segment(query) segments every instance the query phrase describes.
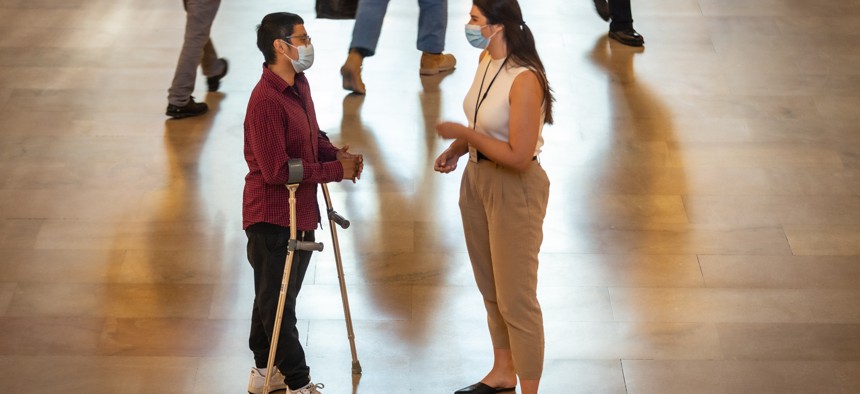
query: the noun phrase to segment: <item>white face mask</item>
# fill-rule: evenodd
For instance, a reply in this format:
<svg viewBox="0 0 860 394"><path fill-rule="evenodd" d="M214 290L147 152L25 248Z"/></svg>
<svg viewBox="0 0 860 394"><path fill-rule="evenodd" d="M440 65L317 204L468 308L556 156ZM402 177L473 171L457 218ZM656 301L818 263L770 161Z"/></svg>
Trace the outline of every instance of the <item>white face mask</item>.
<svg viewBox="0 0 860 394"><path fill-rule="evenodd" d="M313 65L314 59L314 50L313 45L309 43L305 46L295 46L285 41L282 41L290 46L297 48L298 52L299 52L298 59L293 59L288 56L284 53L285 56L290 59L293 66L297 73L300 73L308 69Z"/></svg>

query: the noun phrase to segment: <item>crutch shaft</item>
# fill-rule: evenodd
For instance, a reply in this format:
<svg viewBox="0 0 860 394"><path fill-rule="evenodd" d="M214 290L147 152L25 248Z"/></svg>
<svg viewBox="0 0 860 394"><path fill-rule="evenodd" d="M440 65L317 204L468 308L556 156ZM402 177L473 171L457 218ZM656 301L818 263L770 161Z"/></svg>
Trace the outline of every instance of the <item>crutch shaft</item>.
<svg viewBox="0 0 860 394"><path fill-rule="evenodd" d="M264 393L270 393L270 377L272 374L279 336L282 322L283 310L288 287L295 246L294 242L297 238L296 223L296 202L295 193L298 187L298 184L291 184L287 186L289 190L290 230L290 242L284 268L275 319L267 363L266 374L264 380Z"/></svg>
<svg viewBox="0 0 860 394"><path fill-rule="evenodd" d="M276 352L282 321L283 310L285 302L285 298L288 286L294 251L289 251L286 259L285 270L280 290L276 316L273 331L267 364L264 388L265 393L269 393L270 382L269 378L272 374Z"/></svg>
<svg viewBox="0 0 860 394"><path fill-rule="evenodd" d="M343 219L339 224L344 228L349 227L349 221L339 215L333 210L329 191L326 184L322 184L322 188L327 208L329 215L331 231L339 283L342 299L345 319L352 358L352 374L361 374L361 367L358 360L355 342L355 338L349 305L341 256L340 251L339 242L335 226L336 218Z"/></svg>

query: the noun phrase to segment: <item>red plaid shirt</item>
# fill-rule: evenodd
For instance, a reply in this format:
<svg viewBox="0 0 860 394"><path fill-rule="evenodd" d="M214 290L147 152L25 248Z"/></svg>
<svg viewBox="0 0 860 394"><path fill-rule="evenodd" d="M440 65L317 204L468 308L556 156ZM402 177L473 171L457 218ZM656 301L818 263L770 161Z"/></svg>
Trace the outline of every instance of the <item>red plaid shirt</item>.
<svg viewBox="0 0 860 394"><path fill-rule="evenodd" d="M320 134L308 81L303 72L296 75L294 85L290 86L263 63L263 72L260 80L252 92L248 104L244 125L244 155L250 171L246 174L243 201L243 228L262 222L287 227L291 225L289 215L289 191L285 185L289 177L288 160L299 157L303 163L304 177L296 193L297 231L315 230L320 222L319 206L316 198L317 184L343 180L343 168L336 159L337 149Z"/></svg>

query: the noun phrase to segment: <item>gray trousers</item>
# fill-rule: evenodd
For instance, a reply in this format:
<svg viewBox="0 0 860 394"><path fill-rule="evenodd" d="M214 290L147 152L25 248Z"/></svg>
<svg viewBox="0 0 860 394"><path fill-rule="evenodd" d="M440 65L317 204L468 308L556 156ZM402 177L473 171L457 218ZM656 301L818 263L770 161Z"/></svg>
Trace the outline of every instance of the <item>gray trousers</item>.
<svg viewBox="0 0 860 394"><path fill-rule="evenodd" d="M218 58L209 36L212 24L220 4L220 0L183 0L186 11L186 22L183 47L180 53L173 80L168 92L168 102L173 105L182 106L188 103L194 89L198 64L202 66L204 75L213 77L224 70L214 68Z"/></svg>

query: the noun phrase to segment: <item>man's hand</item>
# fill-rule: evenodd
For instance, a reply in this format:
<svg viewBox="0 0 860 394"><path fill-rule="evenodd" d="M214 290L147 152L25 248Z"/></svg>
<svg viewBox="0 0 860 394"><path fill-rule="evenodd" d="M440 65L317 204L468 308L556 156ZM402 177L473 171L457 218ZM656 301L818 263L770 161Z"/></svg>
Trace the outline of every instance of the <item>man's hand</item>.
<svg viewBox="0 0 860 394"><path fill-rule="evenodd" d="M347 144L337 152L336 157L343 167L344 175L344 179L351 179L354 184L356 180L359 179L363 170L363 154L353 154L348 152L349 146Z"/></svg>

